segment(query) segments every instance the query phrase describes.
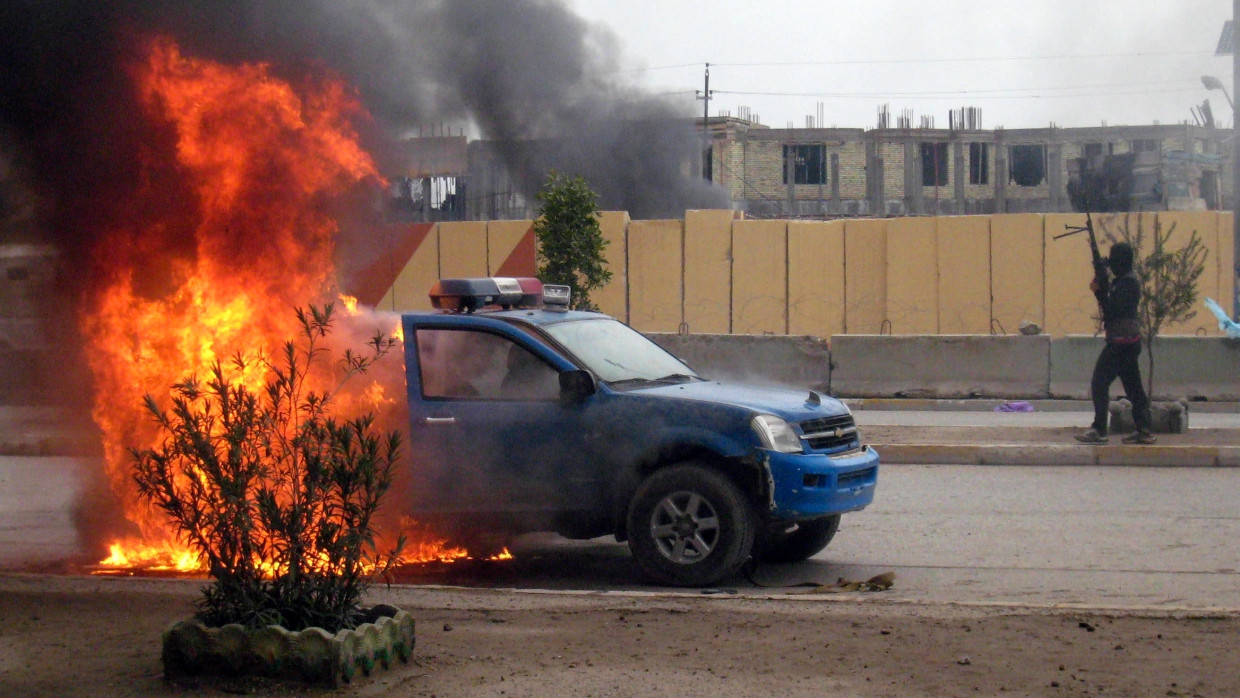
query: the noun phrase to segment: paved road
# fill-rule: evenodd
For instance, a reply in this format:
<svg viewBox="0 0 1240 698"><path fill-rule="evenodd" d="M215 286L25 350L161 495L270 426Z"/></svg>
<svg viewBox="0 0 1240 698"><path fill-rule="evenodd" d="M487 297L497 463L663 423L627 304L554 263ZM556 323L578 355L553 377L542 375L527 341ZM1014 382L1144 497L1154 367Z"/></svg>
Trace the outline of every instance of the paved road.
<svg viewBox="0 0 1240 698"><path fill-rule="evenodd" d="M1240 609L1240 525L1236 494L1240 489L1240 469L914 465L883 468L875 505L846 517L834 544L814 559L801 564L758 568L752 580L771 588L759 587L740 577L721 586L742 594L782 593L798 582L830 583L840 577L861 580L888 570L897 572L895 588L872 597L913 602L1022 604L1209 609ZM73 523L82 477L91 462L62 458L0 458L0 566L12 566L18 560L50 561L74 555L81 550ZM542 534L519 539L513 547L517 560L503 564L456 565L420 570L410 582L586 591L651 590L636 574L626 547L603 539L575 543Z"/></svg>
<svg viewBox="0 0 1240 698"><path fill-rule="evenodd" d="M1240 511L1237 507L1240 473L1234 469L1150 469L1087 467L904 466L884 468L874 506L847 517L835 543L804 568L840 566L857 577L882 569L896 569L899 584L889 595L914 600L1171 607L1240 607ZM786 571L780 576L789 580L796 572Z"/></svg>
<svg viewBox="0 0 1240 698"><path fill-rule="evenodd" d="M987 426L1048 428L1071 427L1087 429L1093 418L1092 412L1076 411L1045 411L1025 413L1002 413L990 411L906 410L853 410L854 417L859 426ZM1240 429L1240 413L1224 413L1190 412L1189 428Z"/></svg>
<svg viewBox="0 0 1240 698"><path fill-rule="evenodd" d="M742 577L720 586L741 594L804 591L791 585L807 582L830 583L840 578L863 580L884 571L896 571L896 587L880 594L851 594L850 598L877 598L911 602L1180 609L1240 609L1240 518L1235 494L1240 488L1240 470L1207 468L1146 469L1099 467L909 465L884 468L874 506L844 518L841 530L829 548L805 564L759 567L753 580L770 588L758 588ZM639 588L623 546L596 541L577 543L530 537L516 549L520 577L501 581L515 586L572 589Z"/></svg>
<svg viewBox="0 0 1240 698"><path fill-rule="evenodd" d="M102 469L102 461L67 457L22 457L0 456L0 567L28 563L41 564L78 556L82 552L74 522L78 511L86 477L94 469Z"/></svg>

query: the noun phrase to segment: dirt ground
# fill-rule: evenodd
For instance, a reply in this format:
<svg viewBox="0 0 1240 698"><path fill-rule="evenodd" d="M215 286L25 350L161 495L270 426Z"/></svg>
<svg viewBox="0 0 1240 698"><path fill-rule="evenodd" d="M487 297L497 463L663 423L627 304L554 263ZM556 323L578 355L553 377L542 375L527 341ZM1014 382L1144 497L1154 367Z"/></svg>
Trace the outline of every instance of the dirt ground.
<svg viewBox="0 0 1240 698"><path fill-rule="evenodd" d="M1077 695L1152 696L1240 696L1240 618L1233 614L1152 614L973 606L929 606L884 602L881 592L822 595L707 595L700 593L540 593L418 586L376 588L370 601L399 605L417 618L417 644L413 659L336 691L250 681L202 680L169 684L161 676L159 634L171 623L192 613L200 582L181 580L2 574L0 586L0 696L324 695L493 696L626 696L673 695L782 696L1054 696Z"/></svg>

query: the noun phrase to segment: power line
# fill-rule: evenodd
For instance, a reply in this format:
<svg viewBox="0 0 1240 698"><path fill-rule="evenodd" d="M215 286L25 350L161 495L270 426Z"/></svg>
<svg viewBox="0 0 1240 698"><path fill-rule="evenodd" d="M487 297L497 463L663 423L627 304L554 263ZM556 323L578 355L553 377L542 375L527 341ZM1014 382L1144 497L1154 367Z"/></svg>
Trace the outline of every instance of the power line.
<svg viewBox="0 0 1240 698"><path fill-rule="evenodd" d="M1111 53L1085 54L1071 54L1040 56L977 57L959 58L893 59L877 59L825 61L763 62L711 63L714 65L732 67L771 67L794 66L914 64L935 63L965 63L1007 61L1071 60L1098 58L1135 58L1177 56L1213 56L1213 51L1168 51L1162 52Z"/></svg>
<svg viewBox="0 0 1240 698"><path fill-rule="evenodd" d="M934 99L964 97L991 99L1029 99L1074 98L1102 96L1116 96L1132 94L1157 94L1194 93L1200 90L1196 87L1185 87L1165 89L1148 89L1117 90L1109 88L1137 86L1138 85L1112 85L1047 88L1017 88L998 90L968 90L905 92L810 92L806 93L714 90L718 94L749 96L848 99L886 99L891 98L914 99ZM1090 90L1071 94L998 94L1004 92L1045 92L1051 90Z"/></svg>
<svg viewBox="0 0 1240 698"><path fill-rule="evenodd" d="M873 59L851 60L803 61L711 62L712 65L726 67L785 67L808 66L857 65L883 65L961 63L1013 61L1073 60L1107 58L1147 58L1177 56L1214 56L1212 51L1150 51L1152 52L1073 54L1034 56L1014 56L946 58ZM707 61L618 69L594 73L601 74L632 73L702 67Z"/></svg>
<svg viewBox="0 0 1240 698"><path fill-rule="evenodd" d="M915 95L931 95L948 93L953 94L978 94L1059 90L1092 90L1131 87L1149 87L1159 85L1181 85L1185 90L1190 83L1193 89L1201 89L1197 81L1186 81L1182 79L1173 80L1125 82L1119 83L1110 83L1032 87L995 88L987 89L902 92L898 94ZM746 92L746 94L786 95L799 96L815 96L815 93L803 94L799 93L753 92ZM852 94L871 94L875 95L890 94L897 94L891 91L881 93L848 93Z"/></svg>

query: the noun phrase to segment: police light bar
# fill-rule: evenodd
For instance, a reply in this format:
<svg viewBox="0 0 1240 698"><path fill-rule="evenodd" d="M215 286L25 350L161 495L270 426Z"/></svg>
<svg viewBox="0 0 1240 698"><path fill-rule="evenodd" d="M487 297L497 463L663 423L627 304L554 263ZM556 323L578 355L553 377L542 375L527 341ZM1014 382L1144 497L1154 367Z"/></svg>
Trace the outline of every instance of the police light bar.
<svg viewBox="0 0 1240 698"><path fill-rule="evenodd" d="M430 290L429 295L434 308L447 311L469 313L487 306L497 306L505 309L515 307L537 307L542 299L543 284L535 278L488 277L478 278L443 279L435 283Z"/></svg>

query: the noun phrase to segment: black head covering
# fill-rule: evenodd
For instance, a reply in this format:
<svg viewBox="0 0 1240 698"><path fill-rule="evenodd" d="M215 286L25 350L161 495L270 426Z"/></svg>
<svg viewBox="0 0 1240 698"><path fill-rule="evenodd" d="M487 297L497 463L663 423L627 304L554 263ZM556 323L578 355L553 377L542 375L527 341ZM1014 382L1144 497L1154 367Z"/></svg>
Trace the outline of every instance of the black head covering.
<svg viewBox="0 0 1240 698"><path fill-rule="evenodd" d="M1129 243L1123 242L1119 242L1112 246L1108 262L1109 267L1116 277L1124 276L1132 270L1134 261L1134 256L1133 249Z"/></svg>

